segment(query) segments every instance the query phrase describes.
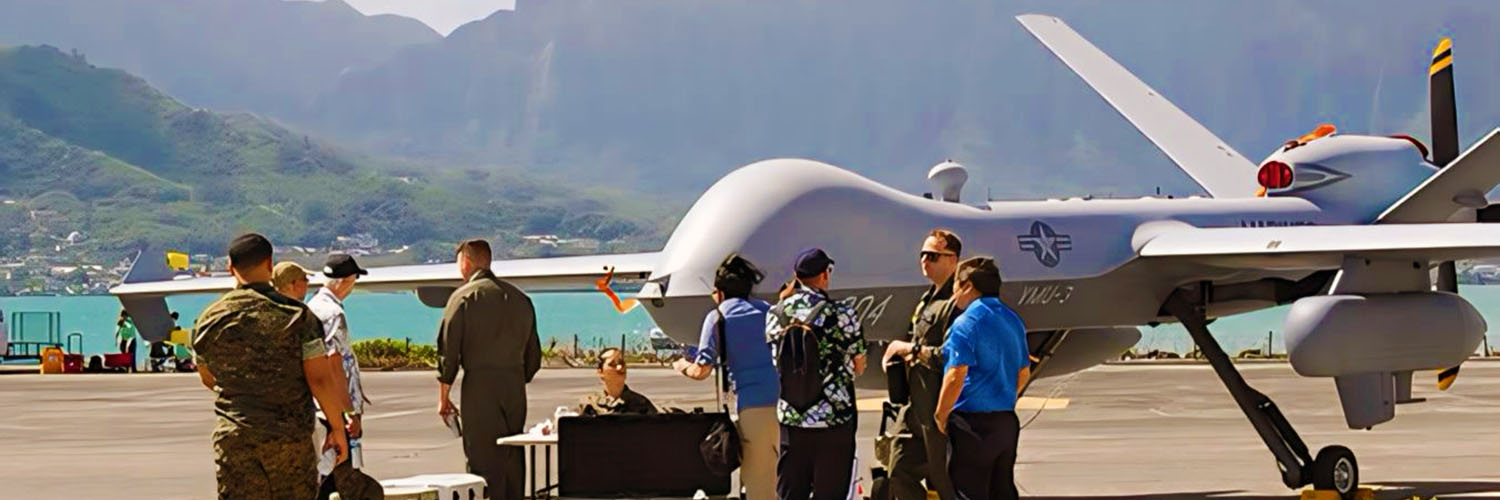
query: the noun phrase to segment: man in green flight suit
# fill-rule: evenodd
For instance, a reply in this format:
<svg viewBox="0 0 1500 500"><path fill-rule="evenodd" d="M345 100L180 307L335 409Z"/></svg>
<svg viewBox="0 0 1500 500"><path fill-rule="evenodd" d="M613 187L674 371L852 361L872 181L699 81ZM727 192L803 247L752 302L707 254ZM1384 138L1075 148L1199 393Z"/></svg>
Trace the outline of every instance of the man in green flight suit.
<svg viewBox="0 0 1500 500"><path fill-rule="evenodd" d="M217 417L213 435L219 499L313 498L317 492L316 458L308 436L313 424L313 397L326 410L335 431L330 433L325 449L337 447L338 461L345 460L348 452L342 415L346 396L340 391L338 374L333 372L317 318L300 303L276 292L272 286L272 244L263 236L253 233L234 238L229 247L229 260L236 287L205 308L196 323L192 342L202 383L216 393L215 412Z"/></svg>
<svg viewBox="0 0 1500 500"><path fill-rule="evenodd" d="M910 434L910 438L896 440L891 449L890 480L892 497L898 500L926 499L928 490L936 492L941 500L955 499L955 494L947 473L947 438L937 430L933 417L942 383L943 365L940 354L949 326L963 312L953 304L954 276L961 253L962 242L954 232L935 228L925 239L919 253L919 261L923 274L932 284L923 294L911 319L907 339L894 341L887 348L884 359L887 363L897 355L906 359L909 400L897 420L896 434Z"/></svg>
<svg viewBox="0 0 1500 500"><path fill-rule="evenodd" d="M524 466L521 450L514 447L501 447L496 444L498 438L523 432L527 409L526 386L540 369L541 355L534 308L528 296L513 285L496 277L490 269L491 253L489 244L480 238L460 243L456 251L458 269L466 283L454 291L447 302L437 338L437 345L441 358L439 368L439 416L443 418L458 412L463 432L463 443L469 470L485 478L491 498L497 500L518 500L522 498ZM462 414L450 399L450 390L461 368L465 373L461 390Z"/></svg>

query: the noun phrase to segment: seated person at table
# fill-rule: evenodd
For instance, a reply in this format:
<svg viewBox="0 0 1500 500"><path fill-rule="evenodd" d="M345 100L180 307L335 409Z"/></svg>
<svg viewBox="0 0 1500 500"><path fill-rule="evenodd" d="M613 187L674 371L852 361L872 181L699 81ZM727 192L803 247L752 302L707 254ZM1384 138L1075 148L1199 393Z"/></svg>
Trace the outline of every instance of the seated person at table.
<svg viewBox="0 0 1500 500"><path fill-rule="evenodd" d="M603 385L602 389L597 393L584 397L580 406L580 413L586 415L609 414L655 414L659 411L648 398L631 390L626 384L627 367L622 350L615 348L608 348L601 352L597 361L597 371Z"/></svg>

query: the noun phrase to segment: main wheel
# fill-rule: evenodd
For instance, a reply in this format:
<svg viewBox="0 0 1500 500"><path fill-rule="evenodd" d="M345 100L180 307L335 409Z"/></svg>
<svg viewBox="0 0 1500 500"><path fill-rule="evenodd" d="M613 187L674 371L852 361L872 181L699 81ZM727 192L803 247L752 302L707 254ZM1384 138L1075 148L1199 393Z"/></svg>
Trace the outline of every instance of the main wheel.
<svg viewBox="0 0 1500 500"><path fill-rule="evenodd" d="M1330 490L1338 492L1344 499L1349 500L1353 498L1359 484L1358 466L1354 454L1346 447L1335 445L1323 448L1318 453L1312 465L1312 476L1314 488L1320 490Z"/></svg>

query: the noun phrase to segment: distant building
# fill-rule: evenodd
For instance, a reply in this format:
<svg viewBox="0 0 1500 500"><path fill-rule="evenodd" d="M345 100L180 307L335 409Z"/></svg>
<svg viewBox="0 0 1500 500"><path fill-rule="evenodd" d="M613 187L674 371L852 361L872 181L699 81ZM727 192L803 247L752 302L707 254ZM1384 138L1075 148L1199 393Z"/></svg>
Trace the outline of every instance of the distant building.
<svg viewBox="0 0 1500 500"><path fill-rule="evenodd" d="M556 235L549 234L545 235L527 235L522 237L523 241L527 243L532 243L544 246L555 247L559 246L560 242L560 238Z"/></svg>
<svg viewBox="0 0 1500 500"><path fill-rule="evenodd" d="M346 249L358 248L367 250L376 249L379 245L379 240L370 233L359 233L354 235L344 236L337 236L335 239L335 247Z"/></svg>

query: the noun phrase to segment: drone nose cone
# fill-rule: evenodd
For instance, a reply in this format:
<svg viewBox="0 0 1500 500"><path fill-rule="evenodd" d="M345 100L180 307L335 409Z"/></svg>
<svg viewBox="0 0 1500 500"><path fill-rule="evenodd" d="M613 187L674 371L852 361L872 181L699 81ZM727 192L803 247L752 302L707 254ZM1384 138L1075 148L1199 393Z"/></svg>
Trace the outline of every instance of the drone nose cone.
<svg viewBox="0 0 1500 500"><path fill-rule="evenodd" d="M796 221L818 216L845 204L835 192L855 186L867 189L884 188L853 173L825 163L803 159L773 159L754 163L735 170L710 187L688 211L666 244L652 280L670 279L669 295L710 293L714 268L730 253L740 252L770 275L780 275L783 270L778 266L796 253L799 242L785 241L787 248L772 245L792 234L817 234L816 231L795 231ZM784 233L778 238L771 238L770 233Z"/></svg>

